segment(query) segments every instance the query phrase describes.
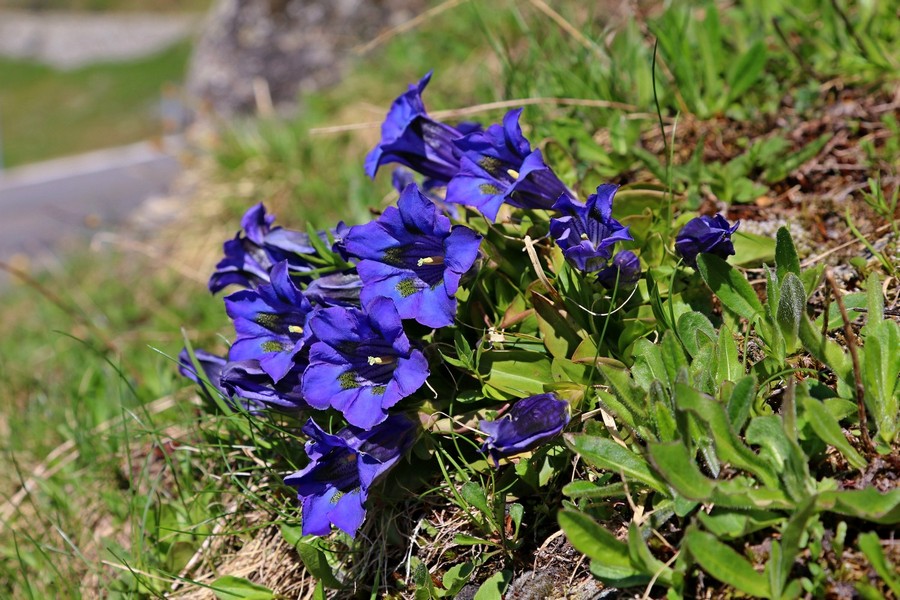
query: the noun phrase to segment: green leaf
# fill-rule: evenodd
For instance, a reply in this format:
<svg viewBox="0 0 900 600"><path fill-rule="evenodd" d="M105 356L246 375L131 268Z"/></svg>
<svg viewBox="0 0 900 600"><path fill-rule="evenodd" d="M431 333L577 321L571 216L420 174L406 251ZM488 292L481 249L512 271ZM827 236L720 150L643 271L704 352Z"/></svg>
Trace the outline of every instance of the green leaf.
<svg viewBox="0 0 900 600"><path fill-rule="evenodd" d="M853 468L861 470L865 469L868 463L856 450L845 437L838 422L818 399L807 396L799 398L801 407L810 426L815 434L823 441L839 450Z"/></svg>
<svg viewBox="0 0 900 600"><path fill-rule="evenodd" d="M469 561L453 566L446 571L442 579L442 584L446 591L446 596L455 596L467 583L475 567L474 563Z"/></svg>
<svg viewBox="0 0 900 600"><path fill-rule="evenodd" d="M692 310L681 315L678 319L676 328L681 341L690 356L696 358L700 352L700 348L716 341L717 335L712 324L706 316L701 313Z"/></svg>
<svg viewBox="0 0 900 600"><path fill-rule="evenodd" d="M563 358L571 357L584 338L584 328L575 323L566 312L565 307L560 306L544 296L536 292L532 292L532 302L536 315L540 332L545 345L552 356Z"/></svg>
<svg viewBox="0 0 900 600"><path fill-rule="evenodd" d="M633 352L634 362L631 370L635 381L643 390L649 390L652 383L658 380L665 388L670 388L671 384L662 355L661 347L644 338L635 343Z"/></svg>
<svg viewBox="0 0 900 600"><path fill-rule="evenodd" d="M833 133L825 133L796 152L773 164L762 173L762 179L769 183L776 183L784 179L796 169L819 153L833 136Z"/></svg>
<svg viewBox="0 0 900 600"><path fill-rule="evenodd" d="M786 343L787 351L792 353L796 348L801 319L805 316L806 295L799 277L791 272L787 272L782 280L776 314L776 320Z"/></svg>
<svg viewBox="0 0 900 600"><path fill-rule="evenodd" d="M664 478L680 495L692 500L703 501L708 501L715 488L715 481L708 478L701 473L683 442L677 440L669 443L652 443L648 445L649 456L655 468Z"/></svg>
<svg viewBox="0 0 900 600"><path fill-rule="evenodd" d="M826 338L815 327L808 317L804 315L800 322L799 338L804 348L815 358L828 367L840 378L849 384L853 385L851 374L852 365L849 356L838 344Z"/></svg>
<svg viewBox="0 0 900 600"><path fill-rule="evenodd" d="M815 517L815 497L810 495L791 516L782 530L780 546L781 555L776 562L774 554L767 565L767 571L771 565L770 577L770 587L773 597L778 598L782 596L795 560L800 552L801 540L806 533L809 521Z"/></svg>
<svg viewBox="0 0 900 600"><path fill-rule="evenodd" d="M732 63L725 78L729 87L727 104L729 105L741 97L755 84L762 74L767 61L766 45L761 41L757 41L746 51L740 57L737 61Z"/></svg>
<svg viewBox="0 0 900 600"><path fill-rule="evenodd" d="M700 422L707 424L714 440L718 457L723 461L754 474L768 487L777 488L778 480L773 469L742 442L733 429L722 405L714 400L706 397L684 384L677 384L675 396L677 407L690 411Z"/></svg>
<svg viewBox="0 0 900 600"><path fill-rule="evenodd" d="M900 597L900 576L898 576L898 566L892 565L884 554L879 536L874 532L867 532L859 536L858 541L859 548L866 556L876 572L888 586L891 590L894 597Z"/></svg>
<svg viewBox="0 0 900 600"><path fill-rule="evenodd" d="M504 592L512 578L512 572L505 570L496 573L487 579L479 588L475 594L473 600L502 600Z"/></svg>
<svg viewBox="0 0 900 600"><path fill-rule="evenodd" d="M900 325L890 319L866 325L866 336L863 352L862 376L865 387L865 402L876 423L878 435L885 444L890 445L897 434L900 423L900 395L894 393L900 376Z"/></svg>
<svg viewBox="0 0 900 600"><path fill-rule="evenodd" d="M320 538L313 536L305 536L294 545L307 571L329 588L338 588L342 587L341 583L337 580L322 548L322 542Z"/></svg>
<svg viewBox="0 0 900 600"><path fill-rule="evenodd" d="M737 345L731 331L726 325L720 327L717 344L717 379L720 383L726 381L737 382L745 374L739 358Z"/></svg>
<svg viewBox="0 0 900 600"><path fill-rule="evenodd" d="M737 231L732 235L732 239L735 250L735 254L731 259L735 265L742 266L751 266L769 262L773 259L775 251L775 245L770 236L763 236L751 233L741 231Z"/></svg>
<svg viewBox="0 0 900 600"><path fill-rule="evenodd" d="M696 516L706 529L721 539L727 540L738 539L753 533L770 527L784 521L784 517L777 512L756 509L744 510L735 510L717 506L709 513L699 510Z"/></svg>
<svg viewBox="0 0 900 600"><path fill-rule="evenodd" d="M510 351L492 351L483 353L479 365L479 370L485 378L488 384L496 390L518 397L540 394L544 391L544 384L552 381L551 361L545 354L518 350Z"/></svg>
<svg viewBox="0 0 900 600"><path fill-rule="evenodd" d="M770 598L770 591L766 576L755 571L749 562L729 546L719 541L712 535L694 528L690 528L685 536L684 543L693 558L705 571L718 580L729 585L749 595L761 598Z"/></svg>
<svg viewBox="0 0 900 600"><path fill-rule="evenodd" d="M665 585L671 585L673 573L672 569L654 556L650 551L643 537L639 527L634 521L629 523L628 534L628 547L631 563L648 575Z"/></svg>
<svg viewBox="0 0 900 600"><path fill-rule="evenodd" d="M779 281L783 281L787 273L792 273L798 277L802 276L799 258L791 236L789 230L783 226L777 230L776 239L776 244L775 257L776 271Z"/></svg>
<svg viewBox="0 0 900 600"><path fill-rule="evenodd" d="M577 480L563 486L562 493L566 496L575 499L600 499L614 497L623 497L626 495L624 482L618 482L610 484L602 485L589 481L581 480Z"/></svg>
<svg viewBox="0 0 900 600"><path fill-rule="evenodd" d="M763 307L756 294L744 276L725 261L717 256L709 254L701 254L697 259L698 269L702 278L723 304L727 308L737 315L752 321L757 314L763 313Z"/></svg>
<svg viewBox="0 0 900 600"><path fill-rule="evenodd" d="M564 439L567 446L580 455L584 461L593 466L616 473L622 473L628 478L638 481L659 492L668 494L667 486L653 473L645 460L630 450L609 439L585 434L565 434Z"/></svg>
<svg viewBox="0 0 900 600"><path fill-rule="evenodd" d="M626 580L637 578L645 580L649 579L632 565L628 547L625 543L619 540L609 531L597 523L589 516L579 511L568 509L564 509L558 512L558 522L572 546L601 566L602 579L607 582Z"/></svg>
<svg viewBox="0 0 900 600"><path fill-rule="evenodd" d="M756 380L752 375L748 375L737 381L727 404L727 412L729 420L734 431L739 432L743 429L748 417L756 395Z"/></svg>
<svg viewBox="0 0 900 600"><path fill-rule="evenodd" d="M489 506L486 493L483 487L479 484L470 480L464 484L460 489L460 493L462 497L467 503L476 508L489 518L491 518L493 513Z"/></svg>
<svg viewBox="0 0 900 600"><path fill-rule="evenodd" d="M251 582L246 579L232 576L224 576L213 581L210 587L218 600L269 600L275 598L274 592L268 588Z"/></svg>
<svg viewBox="0 0 900 600"><path fill-rule="evenodd" d="M871 487L858 490L837 490L821 492L817 498L817 506L820 510L824 510L847 516L859 518L885 525L894 525L900 522L900 488L883 493Z"/></svg>
<svg viewBox="0 0 900 600"><path fill-rule="evenodd" d="M677 379L678 374L681 370L689 366L686 354L674 331L666 331L663 335L661 343L661 353L671 387Z"/></svg>

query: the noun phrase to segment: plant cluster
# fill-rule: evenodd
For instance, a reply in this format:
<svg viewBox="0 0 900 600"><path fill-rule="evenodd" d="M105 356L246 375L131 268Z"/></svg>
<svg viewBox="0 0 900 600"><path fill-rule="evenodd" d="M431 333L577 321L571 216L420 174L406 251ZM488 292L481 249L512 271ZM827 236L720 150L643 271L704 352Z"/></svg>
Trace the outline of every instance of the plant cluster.
<svg viewBox="0 0 900 600"><path fill-rule="evenodd" d="M278 227L260 204L250 209L208 283L214 293L234 284L244 288L224 298L237 335L226 358L184 350L180 367L225 411L241 411L254 420L274 410L303 426L307 464L283 480L299 495L302 535L325 536L335 528L357 537L389 471L416 462L421 486L441 475L449 495L482 532L459 543L482 544L510 559L521 544L525 500L572 467L572 455L583 462L562 492L567 498L557 520L574 546L592 559L591 572L610 586L665 586L676 596L690 594L698 569L745 593L777 599L825 589L833 526L847 534L847 520L887 526L900 521L900 494L856 485L838 470L826 475L810 470L829 445L839 452L835 460L865 472L876 452L896 458L900 365L900 326L885 315L878 276L869 279L865 305L869 322L856 337L848 317L811 319L807 303L822 281L823 269L803 269L786 228L779 231L763 304L745 277L727 262L738 226L719 216L683 214L668 222L674 198L653 190L604 184L581 202L521 132L521 109L508 111L501 124L445 123L429 116L421 97L430 73L394 101L364 168L371 178L385 164L400 163L392 178L400 199L369 223L302 232ZM595 520L614 498L626 498L634 510L624 542ZM763 574L723 540L743 542L774 530ZM423 597L453 594L478 564L469 561L446 573L442 587L415 576ZM875 566L891 564L864 533L858 543ZM828 332L844 324L847 349L828 338ZM807 570L799 577L794 565L803 551ZM897 586L895 577L876 567L888 587ZM817 365L800 365L801 350L812 355ZM322 581L341 585L328 568ZM868 416L876 426L870 440Z"/></svg>

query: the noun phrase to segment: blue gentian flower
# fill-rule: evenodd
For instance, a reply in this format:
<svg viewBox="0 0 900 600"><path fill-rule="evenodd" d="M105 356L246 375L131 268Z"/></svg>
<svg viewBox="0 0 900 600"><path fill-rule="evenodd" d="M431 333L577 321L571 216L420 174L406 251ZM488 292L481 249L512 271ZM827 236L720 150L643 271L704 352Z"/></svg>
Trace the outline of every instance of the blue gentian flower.
<svg viewBox="0 0 900 600"><path fill-rule="evenodd" d="M613 289L617 287L621 290L630 290L635 286L640 278L641 274L640 262L637 256L631 251L625 250L617 253L609 266L602 270L597 275L597 281L602 285L608 289Z"/></svg>
<svg viewBox="0 0 900 600"><path fill-rule="evenodd" d="M422 194L412 183L401 194L397 208L388 207L377 221L354 227L346 238L346 246L349 253L361 259L356 268L364 284L360 297L364 307L378 297L392 298L402 319L413 319L429 327L442 327L452 324L456 313L456 293L462 276L470 269L478 255L481 237L469 228L459 225L452 228L449 218L441 214L434 203Z"/></svg>
<svg viewBox="0 0 900 600"><path fill-rule="evenodd" d="M363 285L362 280L356 272L334 273L320 277L310 282L302 294L311 301L321 306L360 306L360 295Z"/></svg>
<svg viewBox="0 0 900 600"><path fill-rule="evenodd" d="M277 383L293 366L293 359L310 337L305 325L313 308L289 276L287 261L281 261L271 268L271 284L261 285L256 290L241 290L225 298L226 313L233 319L237 337L229 352L229 360L234 361L253 359L259 360L262 369Z"/></svg>
<svg viewBox="0 0 900 600"><path fill-rule="evenodd" d="M183 376L200 385L204 396L209 400L213 400L213 393L224 398L228 398L230 393L221 385L221 374L227 362L226 358L198 349L194 351L194 355L208 382L215 388L211 391L208 385L199 377L187 349L183 348L178 357L179 373Z"/></svg>
<svg viewBox="0 0 900 600"><path fill-rule="evenodd" d="M241 219L243 234L239 231L234 239L224 243L225 256L217 265L208 285L211 292L215 293L232 284L250 288L269 281L269 272L274 264L287 259L291 271L298 273L309 271L312 267L298 255L303 254L315 254L315 249L311 244L307 234L278 227L272 227L275 217L266 213L265 207L260 203L250 208Z"/></svg>
<svg viewBox="0 0 900 600"><path fill-rule="evenodd" d="M696 267L697 256L701 253L713 254L724 259L736 253L731 238L732 234L738 229L740 222L736 222L733 226L719 213L712 217L703 215L690 220L676 236L675 249L689 266Z"/></svg>
<svg viewBox="0 0 900 600"><path fill-rule="evenodd" d="M250 412L255 413L267 408L285 411L295 411L310 408L302 397L300 376L302 372L302 365L290 370L276 383L261 366L260 361L250 360L229 361L221 372L221 384L230 398L242 400L242 405Z"/></svg>
<svg viewBox="0 0 900 600"><path fill-rule="evenodd" d="M496 466L499 466L499 458L525 452L542 444L560 433L570 421L568 403L557 398L554 394L548 393L533 396L517 401L506 414L496 420L480 422L480 429L489 436L480 450L489 455Z"/></svg>
<svg viewBox="0 0 900 600"><path fill-rule="evenodd" d="M551 219L550 226L550 233L562 250L567 260L583 272L594 272L603 268L612 255L613 246L616 242L632 240L627 228L611 216L613 198L619 186L611 184L603 184L597 188L597 193L590 196L586 204L575 201L567 194L561 195L553 207L565 216Z"/></svg>
<svg viewBox="0 0 900 600"><path fill-rule="evenodd" d="M317 310L307 324L318 341L311 345L309 353L309 365L303 375L302 384L303 397L314 408L325 409L330 406L341 412L351 425L368 429L387 419L387 410L422 387L429 373L427 360L421 350L413 349L402 327L402 321L391 299L380 297L371 302L365 312L355 308L335 307Z"/></svg>
<svg viewBox="0 0 900 600"><path fill-rule="evenodd" d="M402 415L396 415L389 418L376 428L367 431L351 426L343 429L334 435L326 433L311 418L302 429L310 439L304 447L311 461L304 469L284 478L285 484L296 488L302 505L302 535L327 535L333 525L354 537L365 519L366 513L365 505L370 487L397 463L413 441L414 423Z"/></svg>
<svg viewBox="0 0 900 600"><path fill-rule="evenodd" d="M451 126L434 120L427 115L421 96L433 73L429 72L416 84L409 86L409 90L395 100L382 125L382 139L366 157L365 170L368 176L373 178L381 165L393 162L407 166L438 184L445 184L459 171L459 155L452 141L463 136L463 132Z"/></svg>
<svg viewBox="0 0 900 600"><path fill-rule="evenodd" d="M532 151L530 143L522 134L518 121L523 109L514 109L505 114L502 126L493 124L486 131L471 133L454 142L462 155L459 171L450 182L447 189L447 202L475 207L487 218L494 221L502 204L529 209L550 209L561 194L568 193L568 189L545 163L539 150Z"/></svg>

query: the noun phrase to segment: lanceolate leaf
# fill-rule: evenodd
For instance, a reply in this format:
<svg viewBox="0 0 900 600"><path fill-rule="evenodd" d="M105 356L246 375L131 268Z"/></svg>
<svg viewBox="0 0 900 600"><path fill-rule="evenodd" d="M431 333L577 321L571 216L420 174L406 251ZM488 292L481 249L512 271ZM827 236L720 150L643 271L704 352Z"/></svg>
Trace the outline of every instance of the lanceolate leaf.
<svg viewBox="0 0 900 600"><path fill-rule="evenodd" d="M819 400L807 396L800 398L801 407L805 413L806 418L816 435L823 441L840 451L853 468L864 470L868 463L849 442L843 433L838 423Z"/></svg>
<svg viewBox="0 0 900 600"><path fill-rule="evenodd" d="M776 271L779 281L783 281L787 273L792 273L798 277L801 275L801 271L799 259L792 239L788 229L785 226L778 229L776 236L776 248L775 255Z"/></svg>
<svg viewBox="0 0 900 600"><path fill-rule="evenodd" d="M568 509L563 509L558 514L558 520L562 529L573 546L588 557L604 566L610 580L618 580L636 577L642 574L633 567L629 554L628 546L623 542L618 540L613 534L597 523L589 516L579 511Z"/></svg>
<svg viewBox="0 0 900 600"><path fill-rule="evenodd" d="M756 294L746 278L724 260L715 255L707 254L701 254L697 260L698 269L705 282L721 301L724 306L739 316L751 320L758 314L763 313L763 307Z"/></svg>
<svg viewBox="0 0 900 600"><path fill-rule="evenodd" d="M788 352L794 352L801 320L805 315L806 296L800 279L793 272L787 272L782 280L779 299L776 314L777 323L785 340Z"/></svg>
<svg viewBox="0 0 900 600"><path fill-rule="evenodd" d="M626 478L630 478L642 483L662 493L667 493L667 487L650 468L646 461L640 456L610 439L582 434L566 434L564 438L566 445L581 456L588 464L616 473L623 473Z"/></svg>
<svg viewBox="0 0 900 600"><path fill-rule="evenodd" d="M675 442L650 444L648 450L654 466L671 486L681 495L689 499L701 501L708 501L715 487L715 481L709 479L702 474L690 455L686 446L680 440Z"/></svg>
<svg viewBox="0 0 900 600"><path fill-rule="evenodd" d="M822 492L818 496L816 506L821 510L825 510L847 516L851 516L886 525L895 525L900 523L900 489L895 489L883 494L872 487L859 490L839 490Z"/></svg>
<svg viewBox="0 0 900 600"><path fill-rule="evenodd" d="M751 596L761 598L770 598L770 592L766 576L756 572L750 563L729 546L721 542L712 535L697 529L690 529L685 537L684 542L688 550L698 564L713 577Z"/></svg>

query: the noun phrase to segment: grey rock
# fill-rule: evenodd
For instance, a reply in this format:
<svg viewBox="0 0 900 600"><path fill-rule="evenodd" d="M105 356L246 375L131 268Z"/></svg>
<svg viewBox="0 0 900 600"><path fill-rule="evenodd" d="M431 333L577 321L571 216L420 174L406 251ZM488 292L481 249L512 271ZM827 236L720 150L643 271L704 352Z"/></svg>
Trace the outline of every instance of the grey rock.
<svg viewBox="0 0 900 600"><path fill-rule="evenodd" d="M214 114L225 117L269 109L269 99L275 111L289 110L295 106L298 94L323 88L339 81L353 48L373 38L382 31L408 20L424 7L426 0L218 0L213 7L192 58L186 87L189 95Z"/></svg>

